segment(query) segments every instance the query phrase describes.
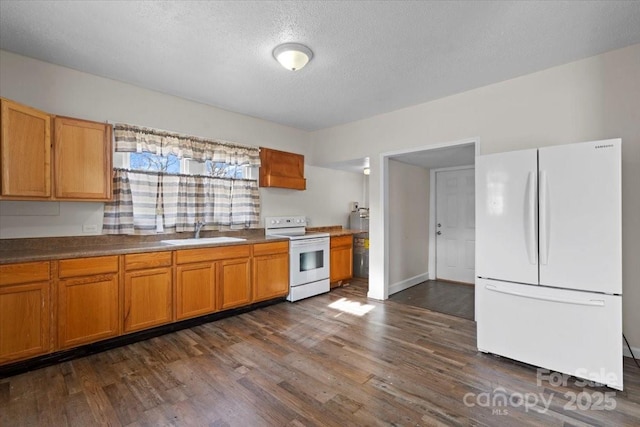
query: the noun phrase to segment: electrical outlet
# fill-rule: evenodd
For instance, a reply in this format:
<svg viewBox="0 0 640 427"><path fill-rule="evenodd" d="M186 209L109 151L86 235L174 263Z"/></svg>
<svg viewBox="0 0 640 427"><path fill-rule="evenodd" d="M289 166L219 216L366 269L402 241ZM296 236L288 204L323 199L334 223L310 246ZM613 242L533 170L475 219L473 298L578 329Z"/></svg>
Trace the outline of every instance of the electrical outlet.
<svg viewBox="0 0 640 427"><path fill-rule="evenodd" d="M351 207L351 211L354 212L358 210L359 208L359 202L355 201L350 203Z"/></svg>
<svg viewBox="0 0 640 427"><path fill-rule="evenodd" d="M84 233L94 233L98 232L98 225L94 224L84 224L82 227L83 234Z"/></svg>

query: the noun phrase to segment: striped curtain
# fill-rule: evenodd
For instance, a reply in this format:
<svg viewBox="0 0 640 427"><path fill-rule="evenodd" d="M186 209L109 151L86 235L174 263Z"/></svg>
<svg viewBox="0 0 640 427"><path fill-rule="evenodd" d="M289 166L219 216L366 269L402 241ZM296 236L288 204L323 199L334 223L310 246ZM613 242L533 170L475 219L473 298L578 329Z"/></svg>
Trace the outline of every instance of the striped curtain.
<svg viewBox="0 0 640 427"><path fill-rule="evenodd" d="M248 180L234 180L232 183L230 199L231 203L230 213L231 225L246 228L250 228L259 223L260 211L260 200L257 182Z"/></svg>
<svg viewBox="0 0 640 427"><path fill-rule="evenodd" d="M108 234L134 234L133 215L133 204L131 190L127 171L121 170L115 170L113 180L113 197L111 202L107 202L104 207L103 229L103 233Z"/></svg>
<svg viewBox="0 0 640 427"><path fill-rule="evenodd" d="M257 181L251 180L222 178L198 175L172 175L161 172L114 169L114 200L105 204L103 230L107 234L147 234L161 232L193 232L195 222L206 222L204 229L239 228L258 227L260 204ZM147 152L165 156L172 154L180 158L188 158L203 161L208 160L234 165L260 166L259 148L239 145L231 142L201 138L169 132L117 123L114 127L115 147L116 152Z"/></svg>
<svg viewBox="0 0 640 427"><path fill-rule="evenodd" d="M257 181L253 180L219 178L206 176L170 175L154 172L139 172L117 169L114 178L114 197L112 201L105 204L103 232L107 234L150 234L162 231L167 232L192 232L196 222L205 221L204 229L253 228L259 225L260 202Z"/></svg>

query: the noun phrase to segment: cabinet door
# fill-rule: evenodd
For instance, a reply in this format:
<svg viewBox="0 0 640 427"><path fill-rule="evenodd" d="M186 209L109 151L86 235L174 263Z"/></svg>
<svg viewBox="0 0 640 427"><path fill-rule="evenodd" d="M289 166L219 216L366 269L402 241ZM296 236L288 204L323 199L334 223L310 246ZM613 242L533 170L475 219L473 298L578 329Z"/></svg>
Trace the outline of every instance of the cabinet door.
<svg viewBox="0 0 640 427"><path fill-rule="evenodd" d="M241 258L243 259L224 260L219 262L220 266L220 284L219 288L220 296L220 309L227 309L249 304L251 300L250 265L250 258Z"/></svg>
<svg viewBox="0 0 640 427"><path fill-rule="evenodd" d="M111 200L111 179L112 171L111 148L111 126L107 124L63 117L57 117L53 120L55 124L54 143L55 198L63 199Z"/></svg>
<svg viewBox="0 0 640 427"><path fill-rule="evenodd" d="M59 348L67 348L96 341L118 335L118 279L116 274L94 276L69 279L60 281L58 285L58 340Z"/></svg>
<svg viewBox="0 0 640 427"><path fill-rule="evenodd" d="M330 262L330 282L333 283L351 279L353 275L353 236L347 236L331 237Z"/></svg>
<svg viewBox="0 0 640 427"><path fill-rule="evenodd" d="M49 282L26 284L0 287L0 364L6 362L30 357L49 352L50 322Z"/></svg>
<svg viewBox="0 0 640 427"><path fill-rule="evenodd" d="M125 273L124 294L124 332L130 332L172 322L172 271L170 267L141 270Z"/></svg>
<svg viewBox="0 0 640 427"><path fill-rule="evenodd" d="M298 154L286 152L260 147L260 153L261 163L259 173L259 187L272 187L287 188L299 190L306 190L306 180L304 177L304 156Z"/></svg>
<svg viewBox="0 0 640 427"><path fill-rule="evenodd" d="M216 312L216 263L206 262L208 263L197 263L180 265L176 267L176 317L178 320Z"/></svg>
<svg viewBox="0 0 640 427"><path fill-rule="evenodd" d="M18 197L50 198L51 194L51 159L50 116L44 112L3 99L1 103L1 130L0 143L1 195L6 198Z"/></svg>
<svg viewBox="0 0 640 427"><path fill-rule="evenodd" d="M281 253L272 255L255 257L253 260L253 301L260 301L279 297L286 296L289 291L289 253Z"/></svg>

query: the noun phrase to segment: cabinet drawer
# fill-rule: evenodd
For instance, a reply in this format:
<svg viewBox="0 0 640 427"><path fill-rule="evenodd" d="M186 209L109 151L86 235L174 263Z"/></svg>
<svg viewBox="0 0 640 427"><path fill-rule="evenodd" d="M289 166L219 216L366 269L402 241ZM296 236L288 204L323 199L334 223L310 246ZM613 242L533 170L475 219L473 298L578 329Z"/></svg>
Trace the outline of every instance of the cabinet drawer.
<svg viewBox="0 0 640 427"><path fill-rule="evenodd" d="M352 246L353 240L353 236L349 235L344 236L332 237L331 236L330 243L330 247L332 248L337 247L348 246Z"/></svg>
<svg viewBox="0 0 640 427"><path fill-rule="evenodd" d="M5 285L25 283L32 283L40 281L49 281L49 262L34 262L32 263L25 263L4 265L0 266L0 286Z"/></svg>
<svg viewBox="0 0 640 427"><path fill-rule="evenodd" d="M167 251L165 252L157 252L133 254L125 255L125 268L127 271L159 267L171 266L172 262L172 251Z"/></svg>
<svg viewBox="0 0 640 427"><path fill-rule="evenodd" d="M256 244L253 246L254 256L268 255L272 254L283 253L287 253L289 249L289 241L283 241L281 242L276 242Z"/></svg>
<svg viewBox="0 0 640 427"><path fill-rule="evenodd" d="M110 273L114 273L118 271L118 256L110 256L86 258L71 259L59 261L59 277L61 278L83 276Z"/></svg>
<svg viewBox="0 0 640 427"><path fill-rule="evenodd" d="M207 248L181 250L177 251L177 264L181 264L197 262L210 261L248 257L250 257L251 249L251 245L236 245L234 246L230 246Z"/></svg>

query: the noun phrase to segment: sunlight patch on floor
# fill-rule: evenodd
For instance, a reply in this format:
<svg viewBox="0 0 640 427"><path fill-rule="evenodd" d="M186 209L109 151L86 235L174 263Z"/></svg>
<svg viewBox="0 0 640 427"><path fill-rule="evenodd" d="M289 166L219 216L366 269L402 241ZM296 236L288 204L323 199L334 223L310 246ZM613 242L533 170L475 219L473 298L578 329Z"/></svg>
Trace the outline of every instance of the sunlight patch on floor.
<svg viewBox="0 0 640 427"><path fill-rule="evenodd" d="M346 313L353 314L358 316L362 316L367 313L374 309L374 305L365 304L355 301L351 301L346 298L342 298L328 305L328 307L334 309L339 310Z"/></svg>

